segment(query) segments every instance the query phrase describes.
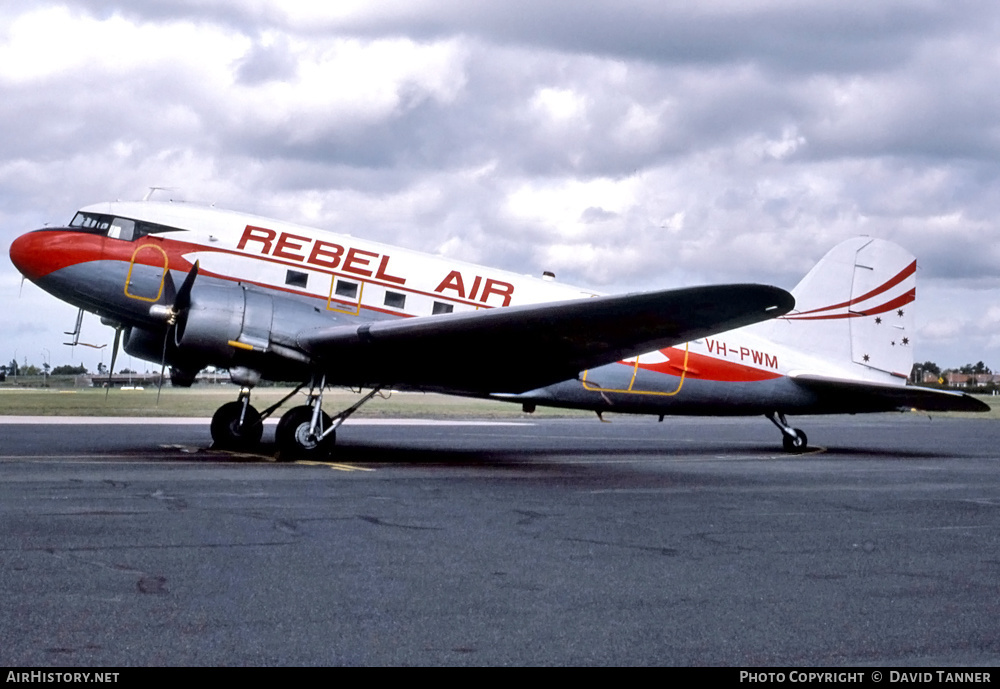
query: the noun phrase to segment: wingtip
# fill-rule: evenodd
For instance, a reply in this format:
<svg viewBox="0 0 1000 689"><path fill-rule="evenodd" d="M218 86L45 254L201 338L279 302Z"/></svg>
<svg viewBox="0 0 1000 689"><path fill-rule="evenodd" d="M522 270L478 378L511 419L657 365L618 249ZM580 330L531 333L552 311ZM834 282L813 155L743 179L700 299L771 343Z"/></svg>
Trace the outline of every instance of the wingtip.
<svg viewBox="0 0 1000 689"><path fill-rule="evenodd" d="M795 298L791 293L784 289L774 286L768 285L757 284L745 286L757 290L760 295L763 310L767 318L776 318L784 315L792 311L795 306Z"/></svg>
<svg viewBox="0 0 1000 689"><path fill-rule="evenodd" d="M992 407L988 404L981 400L971 396L968 398L975 403L975 408L969 410L978 413L983 413L992 411Z"/></svg>

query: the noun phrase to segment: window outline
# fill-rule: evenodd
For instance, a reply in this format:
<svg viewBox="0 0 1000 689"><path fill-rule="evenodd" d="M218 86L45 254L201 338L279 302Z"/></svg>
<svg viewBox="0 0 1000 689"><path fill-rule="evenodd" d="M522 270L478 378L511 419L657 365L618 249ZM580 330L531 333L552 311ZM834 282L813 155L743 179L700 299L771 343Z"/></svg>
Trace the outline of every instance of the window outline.
<svg viewBox="0 0 1000 689"><path fill-rule="evenodd" d="M309 275L307 272L291 269L286 269L285 284L287 286L304 289L308 289L308 283Z"/></svg>
<svg viewBox="0 0 1000 689"><path fill-rule="evenodd" d="M383 305L389 308L404 310L406 302L407 293L398 292L386 289L383 301ZM399 304L390 303L390 298L394 301L398 300Z"/></svg>

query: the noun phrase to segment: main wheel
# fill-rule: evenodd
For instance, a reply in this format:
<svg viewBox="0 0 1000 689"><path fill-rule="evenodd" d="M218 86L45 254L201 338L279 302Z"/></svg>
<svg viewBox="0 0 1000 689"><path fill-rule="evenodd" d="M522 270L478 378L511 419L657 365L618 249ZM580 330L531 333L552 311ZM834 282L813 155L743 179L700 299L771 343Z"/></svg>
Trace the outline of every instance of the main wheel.
<svg viewBox="0 0 1000 689"><path fill-rule="evenodd" d="M786 452L793 453L800 453L805 451L808 446L808 440L806 434L800 429L792 429L795 434L794 438L783 434L783 447Z"/></svg>
<svg viewBox="0 0 1000 689"><path fill-rule="evenodd" d="M279 452L279 461L290 461L294 459L325 459L330 453L335 443L335 432L321 439L309 434L313 411L312 407L304 405L293 408L284 414L277 425L275 437ZM331 418L325 413L321 412L321 432L331 427Z"/></svg>
<svg viewBox="0 0 1000 689"><path fill-rule="evenodd" d="M210 428L214 447L225 449L250 449L259 444L262 436L263 428L259 412L252 406L248 405L244 415L242 402L236 401L222 405L213 416ZM242 414L244 423L239 423Z"/></svg>

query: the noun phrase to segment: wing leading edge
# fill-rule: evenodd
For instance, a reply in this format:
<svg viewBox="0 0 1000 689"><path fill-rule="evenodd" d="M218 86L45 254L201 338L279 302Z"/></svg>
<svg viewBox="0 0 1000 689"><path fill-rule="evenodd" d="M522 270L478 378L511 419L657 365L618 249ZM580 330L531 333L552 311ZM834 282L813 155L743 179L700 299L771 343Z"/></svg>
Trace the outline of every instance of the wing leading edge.
<svg viewBox="0 0 1000 689"><path fill-rule="evenodd" d="M331 383L358 385L396 385L474 393L521 392L577 377L581 371L640 354L783 315L794 307L794 299L787 291L766 285L736 284L689 288L510 307L479 311L323 328L300 332L297 338L301 348L327 371Z"/></svg>

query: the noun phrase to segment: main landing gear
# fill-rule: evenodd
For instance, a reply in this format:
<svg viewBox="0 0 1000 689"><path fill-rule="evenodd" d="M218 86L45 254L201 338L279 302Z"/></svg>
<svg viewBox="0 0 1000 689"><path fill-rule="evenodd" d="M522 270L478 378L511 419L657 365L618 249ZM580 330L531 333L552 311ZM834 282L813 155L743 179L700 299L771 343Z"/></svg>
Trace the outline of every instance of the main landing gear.
<svg viewBox="0 0 1000 689"><path fill-rule="evenodd" d="M311 387L308 404L295 407L284 414L278 424L275 436L279 451L278 461L290 461L296 459L323 459L329 456L335 444L336 431L346 419L381 391L381 387L376 387L352 406L331 417L322 411L323 393L325 386L325 376L322 376L318 387Z"/></svg>
<svg viewBox="0 0 1000 689"><path fill-rule="evenodd" d="M215 446L228 449L247 450L254 448L261 440L263 430L261 414L250 404L250 388L242 388L237 401L224 404L213 415L211 423L211 433Z"/></svg>
<svg viewBox="0 0 1000 689"><path fill-rule="evenodd" d="M773 424L781 430L783 438L783 448L785 452L792 453L801 453L806 451L808 447L808 439L805 433L800 429L792 428L788 423L784 415L779 412L772 412L765 415Z"/></svg>
<svg viewBox="0 0 1000 689"><path fill-rule="evenodd" d="M345 420L373 397L381 391L380 387L375 388L355 404L331 417L322 410L325 376L321 376L318 383L314 380L310 381L310 390L307 403L288 410L278 422L275 437L278 448L278 461L292 461L296 459L325 459L331 453L336 441L336 431ZM263 429L263 420L269 417L282 405L307 386L303 383L278 402L262 412L258 412L250 403L250 388L242 388L237 401L225 404L216 411L211 424L211 432L215 447L220 449L249 450L257 446L261 440Z"/></svg>

